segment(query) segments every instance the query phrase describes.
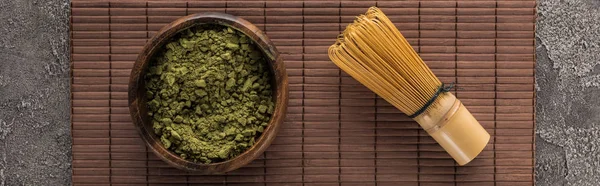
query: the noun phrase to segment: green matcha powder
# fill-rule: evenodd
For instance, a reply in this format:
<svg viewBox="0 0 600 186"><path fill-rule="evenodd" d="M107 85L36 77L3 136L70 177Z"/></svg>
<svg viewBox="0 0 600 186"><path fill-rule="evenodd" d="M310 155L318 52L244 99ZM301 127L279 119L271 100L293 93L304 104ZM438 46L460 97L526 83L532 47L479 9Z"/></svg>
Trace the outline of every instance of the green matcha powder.
<svg viewBox="0 0 600 186"><path fill-rule="evenodd" d="M148 114L152 119L154 131L159 136L163 146L185 159L208 164L228 160L241 154L255 143L255 139L261 134L267 125L274 110L274 105L272 98L271 76L264 58L262 54L250 38L238 31L227 27L216 25L205 25L182 31L175 39L164 46L151 63L148 72L145 77L146 82Z"/></svg>

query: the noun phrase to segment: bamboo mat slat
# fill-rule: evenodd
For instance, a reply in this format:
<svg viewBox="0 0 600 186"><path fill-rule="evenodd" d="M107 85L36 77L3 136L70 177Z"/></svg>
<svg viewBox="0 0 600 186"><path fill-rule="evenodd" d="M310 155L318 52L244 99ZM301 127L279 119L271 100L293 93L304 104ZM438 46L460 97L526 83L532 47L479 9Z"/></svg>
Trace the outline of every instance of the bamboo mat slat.
<svg viewBox="0 0 600 186"><path fill-rule="evenodd" d="M534 129L534 44L535 0L515 1L226 1L148 1L134 0L124 1L108 0L100 1L74 0L71 4L72 102L73 170L73 185L234 185L305 186L412 185L471 185L510 186L533 185ZM201 175L171 168L147 149L133 127L127 108L127 86L130 70L141 48L161 27L182 16L204 11L223 12L243 17L256 25L268 35L283 55L289 77L290 95L288 113L282 130L274 142L261 157L245 167L225 175ZM435 73L444 83L456 83L455 93L492 136L490 142L477 159L465 166L458 166L443 149L413 121L335 66L327 57L327 49L346 25L370 6L379 6L396 25Z"/></svg>

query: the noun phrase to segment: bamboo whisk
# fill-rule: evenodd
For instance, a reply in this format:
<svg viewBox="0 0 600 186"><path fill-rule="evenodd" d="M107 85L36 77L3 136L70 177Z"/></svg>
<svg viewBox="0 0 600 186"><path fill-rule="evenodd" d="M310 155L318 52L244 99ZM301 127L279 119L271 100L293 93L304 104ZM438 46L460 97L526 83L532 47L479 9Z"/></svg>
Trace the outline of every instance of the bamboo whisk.
<svg viewBox="0 0 600 186"><path fill-rule="evenodd" d="M436 77L393 24L378 8L372 7L363 15L358 16L354 22L348 26L329 49L329 57L335 64L358 81L416 121L461 165L468 163L481 152L489 140L489 135L455 96L449 92L450 87L445 87L443 83Z"/></svg>

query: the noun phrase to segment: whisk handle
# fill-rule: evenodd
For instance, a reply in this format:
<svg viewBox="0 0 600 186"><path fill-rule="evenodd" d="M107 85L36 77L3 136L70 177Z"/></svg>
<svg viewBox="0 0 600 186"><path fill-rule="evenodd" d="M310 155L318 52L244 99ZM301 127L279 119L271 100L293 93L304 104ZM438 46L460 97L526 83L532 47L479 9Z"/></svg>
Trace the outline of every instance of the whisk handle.
<svg viewBox="0 0 600 186"><path fill-rule="evenodd" d="M428 133L431 136L442 146L459 165L465 165L474 159L485 147L489 141L490 135L479 123L461 102L453 95L449 91L440 95L436 101L438 106L431 108L414 118Z"/></svg>

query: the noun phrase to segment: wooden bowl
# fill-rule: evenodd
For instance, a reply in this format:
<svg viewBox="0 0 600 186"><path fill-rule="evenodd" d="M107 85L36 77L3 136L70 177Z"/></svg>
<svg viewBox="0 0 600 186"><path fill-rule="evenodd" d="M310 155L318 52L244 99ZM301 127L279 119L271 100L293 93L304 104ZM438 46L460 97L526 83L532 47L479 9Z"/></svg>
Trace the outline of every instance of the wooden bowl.
<svg viewBox="0 0 600 186"><path fill-rule="evenodd" d="M173 166L180 169L200 172L206 174L215 174L222 173L234 170L247 164L262 154L274 139L280 128L284 120L288 102L288 80L283 61L276 48L264 33L251 23L243 19L228 14L218 13L199 13L180 18L161 29L153 38L148 41L139 55L135 63L131 72L128 90L128 94L129 108L133 123L143 140L154 153L164 161ZM144 77L148 69L148 64L155 54L179 32L194 26L202 24L217 24L227 26L242 32L251 38L262 51L273 76L271 84L273 91L273 99L275 102L275 109L268 125L256 141L254 145L238 156L226 161L209 164L196 163L182 158L163 147L158 136L153 131L151 119L147 114L147 102Z"/></svg>

